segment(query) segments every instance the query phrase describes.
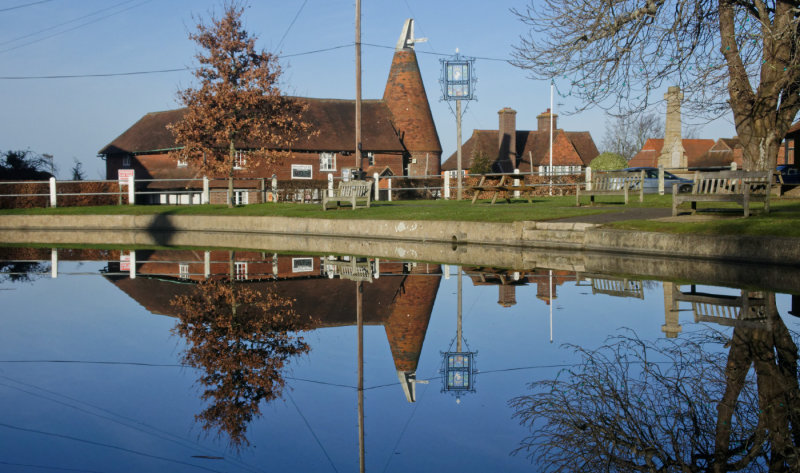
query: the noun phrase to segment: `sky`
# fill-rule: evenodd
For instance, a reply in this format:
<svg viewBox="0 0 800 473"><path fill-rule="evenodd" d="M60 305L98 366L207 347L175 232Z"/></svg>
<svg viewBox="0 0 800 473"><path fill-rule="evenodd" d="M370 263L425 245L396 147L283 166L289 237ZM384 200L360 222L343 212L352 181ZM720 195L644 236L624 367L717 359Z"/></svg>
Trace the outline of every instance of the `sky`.
<svg viewBox="0 0 800 473"><path fill-rule="evenodd" d="M197 83L188 69L194 65L195 44L187 38L199 19L207 19L212 11L220 12L220 0L0 0L0 151L23 149L54 155L58 178L68 178L76 159L82 163L88 179L104 178L104 164L96 153L148 112L178 108L177 91ZM464 142L475 129L497 129L497 111L507 106L517 110L517 129L536 129L536 116L550 107L550 82L530 79L527 72L508 63L515 45L527 29L509 10L524 7L527 0L435 0L362 0L362 98L381 99L395 46L406 18L415 18L415 37L428 39L415 47L445 159L456 150L456 120L449 103L440 100L441 59L456 52L476 58L476 100L467 103L462 124ZM280 54L283 71L281 87L286 94L322 98L355 99L355 0L252 0L243 17L247 31L258 38L257 47ZM600 108L570 115L566 113L578 106L576 98L554 96L559 128L569 131L589 131L599 148L609 119ZM697 127L697 137L716 139L736 135L731 121L723 119ZM108 76L112 74L180 69L180 71ZM647 110L664 116L663 102ZM99 75L95 77L42 78L40 76ZM656 91L655 98L659 99L665 91Z"/></svg>

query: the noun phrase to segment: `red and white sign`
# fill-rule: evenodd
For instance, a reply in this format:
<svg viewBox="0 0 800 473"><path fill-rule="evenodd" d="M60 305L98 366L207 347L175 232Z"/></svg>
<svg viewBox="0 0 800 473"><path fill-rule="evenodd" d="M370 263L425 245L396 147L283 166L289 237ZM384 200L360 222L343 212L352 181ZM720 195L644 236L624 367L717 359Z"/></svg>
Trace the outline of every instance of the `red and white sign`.
<svg viewBox="0 0 800 473"><path fill-rule="evenodd" d="M120 257L120 271L130 271L130 254L125 254L121 252Z"/></svg>
<svg viewBox="0 0 800 473"><path fill-rule="evenodd" d="M119 185L127 185L130 178L135 176L135 169L119 169L118 172Z"/></svg>

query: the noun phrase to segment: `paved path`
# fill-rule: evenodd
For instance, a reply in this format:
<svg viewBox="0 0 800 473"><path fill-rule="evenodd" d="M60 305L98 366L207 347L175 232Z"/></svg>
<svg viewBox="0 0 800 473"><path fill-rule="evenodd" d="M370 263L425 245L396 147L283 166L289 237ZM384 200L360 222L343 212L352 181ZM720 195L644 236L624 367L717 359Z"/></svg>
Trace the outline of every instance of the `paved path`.
<svg viewBox="0 0 800 473"><path fill-rule="evenodd" d="M610 212L599 214L571 217L561 219L553 220L555 222L578 222L585 223L604 224L619 221L630 220L658 219L672 216L672 208L629 208L619 212Z"/></svg>

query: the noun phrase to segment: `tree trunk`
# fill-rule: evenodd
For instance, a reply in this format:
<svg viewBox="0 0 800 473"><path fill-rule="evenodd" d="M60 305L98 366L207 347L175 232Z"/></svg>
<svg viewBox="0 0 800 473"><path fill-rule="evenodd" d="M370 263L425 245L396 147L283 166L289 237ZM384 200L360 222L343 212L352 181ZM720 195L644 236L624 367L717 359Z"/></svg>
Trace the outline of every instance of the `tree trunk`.
<svg viewBox="0 0 800 473"><path fill-rule="evenodd" d="M233 208L234 206L235 199L233 183L233 177L235 162L235 150L234 143L231 139L229 149L229 165L228 188L228 208Z"/></svg>

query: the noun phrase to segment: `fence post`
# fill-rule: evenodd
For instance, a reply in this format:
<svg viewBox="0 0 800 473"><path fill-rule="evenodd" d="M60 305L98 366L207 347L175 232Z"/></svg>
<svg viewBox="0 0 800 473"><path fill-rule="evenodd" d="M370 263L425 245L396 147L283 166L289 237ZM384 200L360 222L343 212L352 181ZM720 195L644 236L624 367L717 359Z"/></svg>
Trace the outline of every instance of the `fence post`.
<svg viewBox="0 0 800 473"><path fill-rule="evenodd" d="M328 173L327 176L327 189L328 197L333 197L333 173Z"/></svg>
<svg viewBox="0 0 800 473"><path fill-rule="evenodd" d="M208 279L210 275L210 251L206 250L205 252L204 250L204 275L205 279Z"/></svg>
<svg viewBox="0 0 800 473"><path fill-rule="evenodd" d="M58 251L56 248L52 248L54 249L51 249L51 278L57 278L58 276Z"/></svg>
<svg viewBox="0 0 800 473"><path fill-rule="evenodd" d="M128 195L129 205L134 205L135 203L134 175L128 176Z"/></svg>
<svg viewBox="0 0 800 473"><path fill-rule="evenodd" d="M445 201L450 199L450 173L447 171L445 171L444 176L444 197Z"/></svg>
<svg viewBox="0 0 800 473"><path fill-rule="evenodd" d="M591 182L592 178L592 171L591 167L587 167L585 171L585 184L587 192L592 190Z"/></svg>
<svg viewBox="0 0 800 473"><path fill-rule="evenodd" d="M388 201L391 202L392 200L392 182L391 178L389 178L387 179L388 185Z"/></svg>
<svg viewBox="0 0 800 473"><path fill-rule="evenodd" d="M664 169L663 165L660 164L658 167L658 191L659 195L664 195L665 191L664 174Z"/></svg>
<svg viewBox="0 0 800 473"><path fill-rule="evenodd" d="M374 263L374 278L377 279L380 277L380 262L379 258L375 258Z"/></svg>
<svg viewBox="0 0 800 473"><path fill-rule="evenodd" d="M738 170L738 167L736 162L731 162L731 170L734 171Z"/></svg>
<svg viewBox="0 0 800 473"><path fill-rule="evenodd" d="M273 202L277 204L278 198L278 183L276 174L273 174L271 178L271 189L273 197Z"/></svg>
<svg viewBox="0 0 800 473"><path fill-rule="evenodd" d="M201 201L202 204L209 204L210 202L210 197L209 180L207 176L203 176L203 191Z"/></svg>
<svg viewBox="0 0 800 473"><path fill-rule="evenodd" d="M55 177L50 177L49 181L50 203L50 207L56 208L55 207L57 206L56 195L56 181Z"/></svg>
<svg viewBox="0 0 800 473"><path fill-rule="evenodd" d="M447 280L451 279L450 278L450 266L449 264L445 264L444 267L444 278Z"/></svg>
<svg viewBox="0 0 800 473"><path fill-rule="evenodd" d="M129 275L130 279L135 279L136 277L136 251L132 249L129 253L130 265L129 271Z"/></svg>
<svg viewBox="0 0 800 473"><path fill-rule="evenodd" d="M374 177L375 186L374 193L374 201L378 201L379 199L379 187L380 177L378 173L374 173L373 177Z"/></svg>
<svg viewBox="0 0 800 473"><path fill-rule="evenodd" d="M513 180L513 184L516 188L520 185L520 181L517 177ZM514 195L515 199L520 197L520 193L519 189L514 191ZM519 169L518 168L513 170L515 175L519 175L520 173Z"/></svg>
<svg viewBox="0 0 800 473"><path fill-rule="evenodd" d="M258 180L261 181L261 203L263 204L267 202L267 180L262 177L262 178Z"/></svg>

